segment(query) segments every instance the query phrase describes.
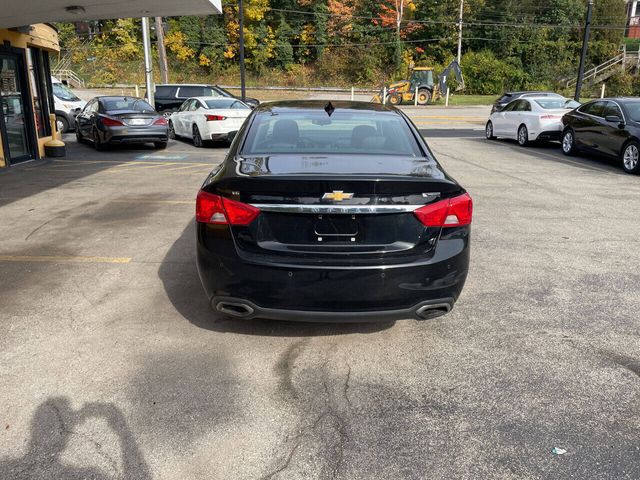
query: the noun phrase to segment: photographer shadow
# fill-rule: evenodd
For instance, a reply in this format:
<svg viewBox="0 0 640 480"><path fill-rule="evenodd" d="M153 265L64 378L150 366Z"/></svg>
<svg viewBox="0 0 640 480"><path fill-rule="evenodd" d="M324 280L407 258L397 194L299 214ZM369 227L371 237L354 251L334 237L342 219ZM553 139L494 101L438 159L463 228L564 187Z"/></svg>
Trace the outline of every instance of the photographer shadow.
<svg viewBox="0 0 640 480"><path fill-rule="evenodd" d="M89 478L93 480L110 479L115 477L130 480L150 480L152 477L149 469L122 412L112 404L98 402L86 404L78 410L73 410L69 399L65 397L53 397L38 406L31 420L30 438L25 456L16 459L0 458L0 479L23 480L46 478L72 480L84 480ZM76 466L64 463L61 458L66 450L70 441L75 435L86 441L99 453L100 463L107 466L112 471L108 472L99 466ZM121 458L120 462L96 441L87 435L76 431L76 427L92 419L103 420L118 438Z"/></svg>

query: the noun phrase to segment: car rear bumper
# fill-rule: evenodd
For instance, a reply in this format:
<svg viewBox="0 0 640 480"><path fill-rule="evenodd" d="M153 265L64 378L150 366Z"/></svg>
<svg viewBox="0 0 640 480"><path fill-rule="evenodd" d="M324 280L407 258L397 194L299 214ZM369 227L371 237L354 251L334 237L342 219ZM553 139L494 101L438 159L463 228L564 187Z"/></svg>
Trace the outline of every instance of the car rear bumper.
<svg viewBox="0 0 640 480"><path fill-rule="evenodd" d="M540 140L552 140L559 141L561 136L561 130L559 129L557 130L546 130L538 134L537 138L535 139Z"/></svg>
<svg viewBox="0 0 640 480"><path fill-rule="evenodd" d="M261 307L250 301L244 299L229 297L212 297L210 306L216 311L226 315L242 319L263 318L275 320L292 321L337 323L375 322L395 321L399 319L406 319L427 320L444 315L452 309L455 301L452 297L425 301L410 307L391 310L367 311L316 311L269 308Z"/></svg>
<svg viewBox="0 0 640 480"><path fill-rule="evenodd" d="M210 137L212 141L230 141L230 132L226 133L211 133Z"/></svg>
<svg viewBox="0 0 640 480"><path fill-rule="evenodd" d="M465 283L469 262L469 243L468 228L464 237L440 239L433 256L418 263L378 266L333 267L316 265L296 265L273 263L258 264L241 259L236 253L232 239L203 239L199 224L197 263L202 284L214 310L233 316L244 318L254 317L301 321L349 322L360 321L385 321L411 318L422 319L446 313L451 310ZM231 308L225 308L225 304L231 304Z"/></svg>
<svg viewBox="0 0 640 480"><path fill-rule="evenodd" d="M103 132L103 143L138 143L161 142L168 142L168 129L164 126L158 126L156 127L136 128L124 127L110 128Z"/></svg>

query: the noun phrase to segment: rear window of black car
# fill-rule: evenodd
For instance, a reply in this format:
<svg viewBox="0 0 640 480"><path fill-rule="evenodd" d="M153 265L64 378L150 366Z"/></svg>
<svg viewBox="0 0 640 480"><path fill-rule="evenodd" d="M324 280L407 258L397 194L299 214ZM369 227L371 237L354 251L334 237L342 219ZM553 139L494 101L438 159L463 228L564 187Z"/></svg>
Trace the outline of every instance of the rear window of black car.
<svg viewBox="0 0 640 480"><path fill-rule="evenodd" d="M186 86L184 87L180 87L179 94L181 98L211 96L216 97L221 95L211 87L201 86Z"/></svg>
<svg viewBox="0 0 640 480"><path fill-rule="evenodd" d="M110 98L101 100L105 111L125 111L148 112L150 113L155 112L154 108L144 100L135 98L121 97L123 98Z"/></svg>
<svg viewBox="0 0 640 480"><path fill-rule="evenodd" d="M177 91L177 87L175 86L156 86L155 96L161 98L174 98L176 95Z"/></svg>
<svg viewBox="0 0 640 480"><path fill-rule="evenodd" d="M300 154L322 154L343 153L421 157L424 156L405 119L394 113L335 112L330 116L323 111L310 111L306 112L292 112L264 113L257 116L251 125L241 155Z"/></svg>

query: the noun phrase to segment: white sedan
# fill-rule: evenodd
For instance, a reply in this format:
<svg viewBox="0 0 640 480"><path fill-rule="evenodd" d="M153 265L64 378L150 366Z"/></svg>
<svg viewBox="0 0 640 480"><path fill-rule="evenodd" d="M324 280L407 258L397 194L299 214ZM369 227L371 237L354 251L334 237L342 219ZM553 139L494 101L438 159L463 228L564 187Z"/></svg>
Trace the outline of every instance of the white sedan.
<svg viewBox="0 0 640 480"><path fill-rule="evenodd" d="M234 133L238 131L252 110L248 105L235 98L211 97L193 97L188 99L181 105L180 109L169 117L169 138L184 137L192 138L195 147L202 147L206 141L230 141Z"/></svg>
<svg viewBox="0 0 640 480"><path fill-rule="evenodd" d="M539 140L559 140L563 126L561 120L564 114L578 104L561 97L536 97L522 98L512 101L502 110L491 114L485 128L486 138L491 139L498 137L516 139L521 146L526 146L529 142Z"/></svg>

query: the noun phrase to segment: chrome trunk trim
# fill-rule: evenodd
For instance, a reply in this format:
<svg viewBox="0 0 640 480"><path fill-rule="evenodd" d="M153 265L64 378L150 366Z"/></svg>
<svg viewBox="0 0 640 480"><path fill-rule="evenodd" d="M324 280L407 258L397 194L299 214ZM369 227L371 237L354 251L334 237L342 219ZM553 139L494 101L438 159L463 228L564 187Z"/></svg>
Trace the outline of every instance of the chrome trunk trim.
<svg viewBox="0 0 640 480"><path fill-rule="evenodd" d="M392 213L410 213L426 205L330 205L316 204L312 205L306 204L250 204L254 207L266 212L291 213L331 214L369 214Z"/></svg>

